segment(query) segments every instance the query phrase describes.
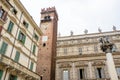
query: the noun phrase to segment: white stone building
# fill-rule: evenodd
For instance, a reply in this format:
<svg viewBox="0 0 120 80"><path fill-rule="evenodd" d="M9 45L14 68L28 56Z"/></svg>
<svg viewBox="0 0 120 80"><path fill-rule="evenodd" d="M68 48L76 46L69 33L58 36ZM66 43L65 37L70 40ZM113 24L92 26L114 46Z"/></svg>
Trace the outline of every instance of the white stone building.
<svg viewBox="0 0 120 80"><path fill-rule="evenodd" d="M40 37L42 34L41 30L39 28L30 15L19 0L0 0L0 80L40 80L40 76L37 74L36 73L36 66L38 50L39 43Z"/></svg>
<svg viewBox="0 0 120 80"><path fill-rule="evenodd" d="M120 30L113 29L115 30L113 31L105 32L93 33L89 34L75 35L59 37L57 39L57 49L56 66L56 80L110 80L110 75L109 77L106 61L106 56L104 52L100 49L99 41L100 37L108 36L110 39L115 45L113 49L113 56L117 73L119 80L120 78Z"/></svg>

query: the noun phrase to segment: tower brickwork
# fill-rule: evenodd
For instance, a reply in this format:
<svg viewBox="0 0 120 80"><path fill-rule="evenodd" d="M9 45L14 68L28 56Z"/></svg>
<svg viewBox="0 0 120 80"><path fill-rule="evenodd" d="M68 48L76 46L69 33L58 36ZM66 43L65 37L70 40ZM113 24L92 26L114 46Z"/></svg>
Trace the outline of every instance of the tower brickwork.
<svg viewBox="0 0 120 80"><path fill-rule="evenodd" d="M58 18L57 13L55 9L55 7L50 7L52 8L46 8L45 10L45 8L41 10L41 18L40 27L43 33L43 35L41 39L40 40L39 51L37 64L37 68L36 70L39 75L41 75L41 79L44 80L55 80L55 67L56 69L55 65L56 61L55 63L56 52L56 48L57 34L57 24Z"/></svg>

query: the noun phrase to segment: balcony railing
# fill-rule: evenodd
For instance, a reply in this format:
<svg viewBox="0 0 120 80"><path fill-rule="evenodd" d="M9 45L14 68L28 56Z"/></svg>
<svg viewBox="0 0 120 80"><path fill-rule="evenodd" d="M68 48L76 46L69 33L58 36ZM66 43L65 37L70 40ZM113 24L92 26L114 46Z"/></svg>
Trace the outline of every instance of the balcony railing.
<svg viewBox="0 0 120 80"><path fill-rule="evenodd" d="M16 62L10 58L4 55L0 54L0 64L3 64L4 66L12 71L15 71L20 73L18 74L24 75L25 78L29 78L31 80L40 80L40 76L34 72L30 70L22 65Z"/></svg>

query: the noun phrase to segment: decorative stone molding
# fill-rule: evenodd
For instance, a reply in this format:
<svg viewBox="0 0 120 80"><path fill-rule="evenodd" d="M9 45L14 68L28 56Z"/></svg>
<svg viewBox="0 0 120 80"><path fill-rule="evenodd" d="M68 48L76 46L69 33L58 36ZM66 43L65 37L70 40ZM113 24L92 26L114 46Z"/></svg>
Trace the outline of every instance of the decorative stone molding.
<svg viewBox="0 0 120 80"><path fill-rule="evenodd" d="M120 60L119 59L115 59L115 61L114 59L115 65L120 65Z"/></svg>
<svg viewBox="0 0 120 80"><path fill-rule="evenodd" d="M92 65L95 66L101 66L105 65L105 61L94 61Z"/></svg>
<svg viewBox="0 0 120 80"><path fill-rule="evenodd" d="M89 65L85 64L79 64L81 65L76 65L76 67L87 67Z"/></svg>
<svg viewBox="0 0 120 80"><path fill-rule="evenodd" d="M72 66L68 63L61 63L60 68L71 68Z"/></svg>
<svg viewBox="0 0 120 80"><path fill-rule="evenodd" d="M97 53L99 54L88 54L76 55L63 56L59 56L55 58L57 59L64 59L77 58L90 57L101 56L105 56L105 54L101 53Z"/></svg>
<svg viewBox="0 0 120 80"><path fill-rule="evenodd" d="M82 62L78 62L76 65L76 67L84 67L88 66L88 65L86 61L80 61Z"/></svg>

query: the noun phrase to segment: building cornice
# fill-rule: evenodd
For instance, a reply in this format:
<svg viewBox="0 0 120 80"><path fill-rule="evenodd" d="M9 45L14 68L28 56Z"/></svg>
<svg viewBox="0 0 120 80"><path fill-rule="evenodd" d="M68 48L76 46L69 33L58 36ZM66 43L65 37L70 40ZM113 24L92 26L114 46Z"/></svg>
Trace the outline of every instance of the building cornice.
<svg viewBox="0 0 120 80"><path fill-rule="evenodd" d="M75 55L63 56L58 56L57 55L56 60L64 59L68 59L81 58L85 58L90 57L88 58L93 57L98 57L105 56L105 53L100 53L96 54L87 54L79 55ZM120 55L120 52L115 52L114 51L113 56L116 55Z"/></svg>
<svg viewBox="0 0 120 80"><path fill-rule="evenodd" d="M117 31L110 31L99 33L93 33L87 34L77 35L69 36L65 36L57 37L57 40L58 42L61 41L74 40L80 39L78 40L82 39L84 39L88 38L86 39L93 38L97 38L105 36L109 36L112 35L110 36L120 34L120 30L115 30Z"/></svg>

